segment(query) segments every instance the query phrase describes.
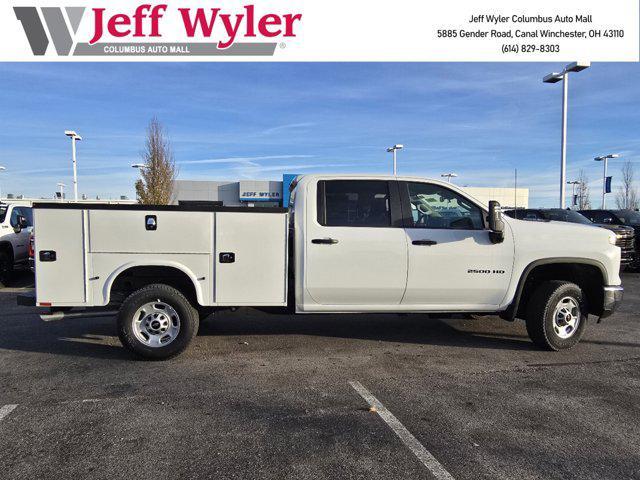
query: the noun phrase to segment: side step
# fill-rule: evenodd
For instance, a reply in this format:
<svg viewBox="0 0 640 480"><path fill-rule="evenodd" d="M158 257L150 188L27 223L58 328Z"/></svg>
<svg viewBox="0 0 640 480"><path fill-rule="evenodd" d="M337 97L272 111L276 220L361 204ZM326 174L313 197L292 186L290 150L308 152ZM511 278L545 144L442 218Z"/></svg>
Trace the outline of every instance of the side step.
<svg viewBox="0 0 640 480"><path fill-rule="evenodd" d="M69 312L57 311L52 312L48 314L41 314L40 317L42 321L47 322L57 321L72 318L87 318L110 317L117 316L118 311L113 310L93 311L88 311L84 310L84 311Z"/></svg>

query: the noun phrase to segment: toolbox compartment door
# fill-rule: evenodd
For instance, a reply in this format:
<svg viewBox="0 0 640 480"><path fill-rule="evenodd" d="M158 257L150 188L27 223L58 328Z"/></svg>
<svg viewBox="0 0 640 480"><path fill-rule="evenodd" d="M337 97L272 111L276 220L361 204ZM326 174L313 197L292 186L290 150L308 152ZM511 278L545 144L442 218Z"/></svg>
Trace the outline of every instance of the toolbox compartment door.
<svg viewBox="0 0 640 480"><path fill-rule="evenodd" d="M287 264L287 213L215 212L215 254L214 258L215 272L215 304L231 306L249 305L254 306L286 306Z"/></svg>
<svg viewBox="0 0 640 480"><path fill-rule="evenodd" d="M82 305L86 302L85 233L85 226L84 222L85 214L84 210L60 209L34 209L35 244L36 300L39 303L50 303L55 306L77 306Z"/></svg>
<svg viewBox="0 0 640 480"><path fill-rule="evenodd" d="M97 209L89 211L90 249L91 253L104 253L167 254L171 253L190 254L202 253L211 254L211 224L213 213L206 212L157 211L151 205L148 210L105 210Z"/></svg>

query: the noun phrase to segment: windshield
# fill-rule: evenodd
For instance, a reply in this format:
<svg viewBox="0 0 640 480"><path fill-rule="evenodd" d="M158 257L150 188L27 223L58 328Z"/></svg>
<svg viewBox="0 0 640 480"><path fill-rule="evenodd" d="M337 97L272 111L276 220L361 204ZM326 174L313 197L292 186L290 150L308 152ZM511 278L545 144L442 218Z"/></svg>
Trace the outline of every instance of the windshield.
<svg viewBox="0 0 640 480"><path fill-rule="evenodd" d="M551 209L543 212L544 215L547 220L558 221L591 225L593 223L591 221L576 211L560 209Z"/></svg>
<svg viewBox="0 0 640 480"><path fill-rule="evenodd" d="M620 210L615 212L621 222L626 225L640 226L640 213L632 210Z"/></svg>
<svg viewBox="0 0 640 480"><path fill-rule="evenodd" d="M4 222L8 208L8 206L6 205L0 205L0 223Z"/></svg>

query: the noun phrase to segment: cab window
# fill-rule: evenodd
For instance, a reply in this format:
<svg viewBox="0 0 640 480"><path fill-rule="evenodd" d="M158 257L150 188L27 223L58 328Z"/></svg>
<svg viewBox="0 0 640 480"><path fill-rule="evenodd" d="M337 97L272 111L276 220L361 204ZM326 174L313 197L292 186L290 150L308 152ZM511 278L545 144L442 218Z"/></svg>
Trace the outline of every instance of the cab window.
<svg viewBox="0 0 640 480"><path fill-rule="evenodd" d="M384 181L352 180L329 180L318 182L318 222L324 226L343 227L391 227L390 199L388 182Z"/></svg>
<svg viewBox="0 0 640 480"><path fill-rule="evenodd" d="M482 210L463 196L451 190L437 185L425 183L408 183L408 191L410 199L413 228L448 229L473 230L484 229L484 224Z"/></svg>
<svg viewBox="0 0 640 480"><path fill-rule="evenodd" d="M27 207L15 207L12 211L10 221L11 226L16 227L18 224L18 216L23 216L27 221L27 226L33 226L32 209Z"/></svg>

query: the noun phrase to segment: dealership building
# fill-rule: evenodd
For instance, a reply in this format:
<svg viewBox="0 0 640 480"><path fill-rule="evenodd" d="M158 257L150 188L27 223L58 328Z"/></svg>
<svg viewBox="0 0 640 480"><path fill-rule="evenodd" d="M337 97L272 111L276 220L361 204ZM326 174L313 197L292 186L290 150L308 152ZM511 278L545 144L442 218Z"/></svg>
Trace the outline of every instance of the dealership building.
<svg viewBox="0 0 640 480"><path fill-rule="evenodd" d="M176 180L174 190L172 204L203 204L233 206L246 206L279 207L288 204L289 196L289 185L297 175L291 174L284 174L282 180L277 181L263 180L217 181L206 181ZM529 197L529 188L470 187L461 187L472 196L485 203L491 200L498 200L503 207L528 207Z"/></svg>

